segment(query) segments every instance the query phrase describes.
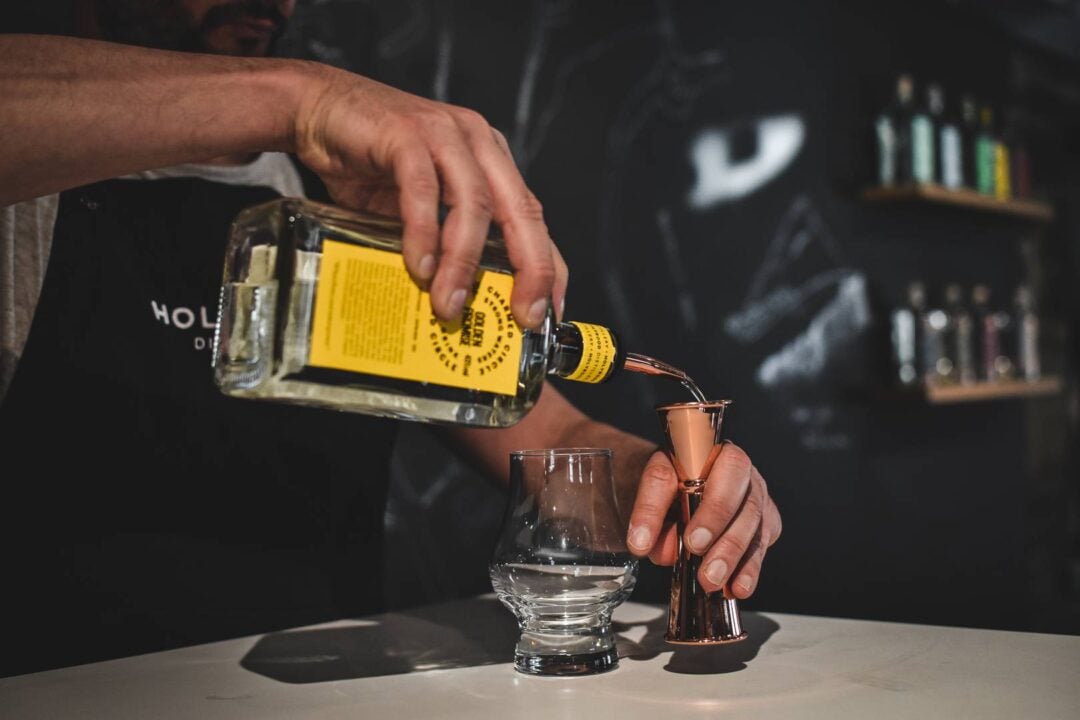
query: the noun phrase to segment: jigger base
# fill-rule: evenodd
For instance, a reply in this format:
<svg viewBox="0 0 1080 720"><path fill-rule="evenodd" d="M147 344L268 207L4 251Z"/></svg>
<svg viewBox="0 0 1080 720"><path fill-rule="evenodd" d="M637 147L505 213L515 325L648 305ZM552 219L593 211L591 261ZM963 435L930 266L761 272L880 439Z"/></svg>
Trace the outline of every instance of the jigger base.
<svg viewBox="0 0 1080 720"><path fill-rule="evenodd" d="M527 674L547 676L568 676L598 674L615 669L618 665L617 649L613 648L599 653L570 655L528 655L520 653L515 653L515 670Z"/></svg>
<svg viewBox="0 0 1080 720"><path fill-rule="evenodd" d="M670 644L692 646L713 645L730 644L742 641L748 638L748 633L744 633L735 637L723 639L682 640L672 639L665 637L665 642Z"/></svg>

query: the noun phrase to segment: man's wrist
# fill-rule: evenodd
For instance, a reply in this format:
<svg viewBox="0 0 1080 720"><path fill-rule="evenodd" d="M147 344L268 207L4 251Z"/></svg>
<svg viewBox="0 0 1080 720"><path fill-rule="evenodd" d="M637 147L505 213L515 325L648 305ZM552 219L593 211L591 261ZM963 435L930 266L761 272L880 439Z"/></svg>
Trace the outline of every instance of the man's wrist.
<svg viewBox="0 0 1080 720"><path fill-rule="evenodd" d="M300 153L312 145L314 129L312 123L316 108L331 84L333 76L339 72L328 66L315 62L300 60L274 60L262 80L271 89L265 96L275 98L275 113L272 125L273 142L282 152Z"/></svg>

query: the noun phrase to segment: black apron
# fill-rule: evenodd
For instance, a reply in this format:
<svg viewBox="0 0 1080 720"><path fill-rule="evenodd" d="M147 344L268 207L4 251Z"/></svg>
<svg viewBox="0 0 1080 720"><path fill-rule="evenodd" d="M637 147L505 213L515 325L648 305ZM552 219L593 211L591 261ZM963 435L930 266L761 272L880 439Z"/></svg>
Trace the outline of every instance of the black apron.
<svg viewBox="0 0 1080 720"><path fill-rule="evenodd" d="M227 227L240 208L275 198L273 190L184 178L147 181L112 180L63 193L44 287L25 350L0 412L0 469L5 575L3 675L221 639L376 611L380 607L382 524L395 422L359 415L230 398L213 385L210 356Z"/></svg>

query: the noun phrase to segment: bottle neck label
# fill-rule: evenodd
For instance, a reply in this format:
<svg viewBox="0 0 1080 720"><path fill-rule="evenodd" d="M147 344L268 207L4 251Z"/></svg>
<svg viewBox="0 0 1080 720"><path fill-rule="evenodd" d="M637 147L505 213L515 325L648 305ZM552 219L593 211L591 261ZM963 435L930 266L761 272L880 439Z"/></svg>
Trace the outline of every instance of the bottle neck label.
<svg viewBox="0 0 1080 720"><path fill-rule="evenodd" d="M570 322L580 331L582 344L581 361L571 374L564 376L570 380L587 383L599 383L605 380L611 373L617 357L617 347L611 332L603 326L577 322Z"/></svg>
<svg viewBox="0 0 1080 720"><path fill-rule="evenodd" d="M511 315L512 276L483 270L478 273L475 291L460 321L447 325L435 319L428 294L417 286L407 272L401 254L329 240L324 241L315 294L309 365L513 396L518 391L518 373L522 349L522 331Z"/></svg>

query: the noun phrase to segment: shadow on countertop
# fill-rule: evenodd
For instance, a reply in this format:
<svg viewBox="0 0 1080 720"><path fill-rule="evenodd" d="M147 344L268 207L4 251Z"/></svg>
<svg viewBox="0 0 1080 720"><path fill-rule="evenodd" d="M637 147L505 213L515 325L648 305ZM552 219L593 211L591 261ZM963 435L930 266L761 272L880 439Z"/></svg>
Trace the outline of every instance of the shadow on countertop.
<svg viewBox="0 0 1080 720"><path fill-rule="evenodd" d="M513 662L519 627L510 612L492 595L383 614L348 624L271 633L261 637L239 663L247 671L284 683L303 684L386 676L434 670L472 667ZM666 612L646 623L613 623L618 638L619 654L624 661L651 660L662 653L671 653L665 671L688 674L716 674L742 671L779 626L775 621L752 612L742 612L742 622L749 636L744 642L707 648L681 647L665 644ZM628 639L625 634L644 625L645 633L637 643Z"/></svg>
<svg viewBox="0 0 1080 720"><path fill-rule="evenodd" d="M251 672L286 683L302 684L393 675L439 669L461 668L512 662L518 631L514 617L493 597L481 597L372 616L371 623L278 632L262 636L239 663Z"/></svg>
<svg viewBox="0 0 1080 720"><path fill-rule="evenodd" d="M646 633L637 643L627 640L624 634L634 626L616 622L614 626L616 633L620 634L620 656L630 660L650 660L662 653L671 652L670 659L664 667L665 671L682 674L723 674L741 671L756 657L761 648L780 627L776 621L757 613L744 611L740 615L743 627L748 635L747 639L736 643L702 647L677 646L666 643L664 639L667 627L667 613L663 614L645 624Z"/></svg>

